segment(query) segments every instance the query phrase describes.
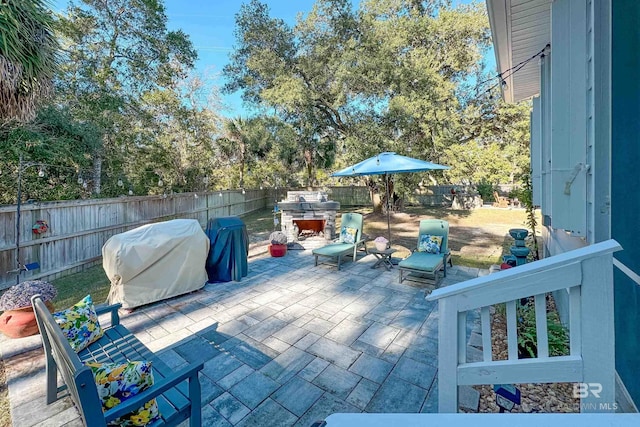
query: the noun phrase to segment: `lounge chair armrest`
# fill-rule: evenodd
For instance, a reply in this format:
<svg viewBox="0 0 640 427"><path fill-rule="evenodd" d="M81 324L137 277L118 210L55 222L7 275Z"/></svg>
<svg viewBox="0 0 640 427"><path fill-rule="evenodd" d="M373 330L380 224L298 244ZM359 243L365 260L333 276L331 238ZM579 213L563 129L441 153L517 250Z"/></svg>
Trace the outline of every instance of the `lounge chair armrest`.
<svg viewBox="0 0 640 427"><path fill-rule="evenodd" d="M119 316L118 311L122 306L122 304L118 303L117 304L107 305L96 306L95 309L97 315L99 316L103 314L110 313L111 315L111 326L115 326L119 324Z"/></svg>
<svg viewBox="0 0 640 427"><path fill-rule="evenodd" d="M192 381L198 381L198 372L203 369L203 363L190 365L179 370L174 374L159 381L149 388L104 413L105 419L107 423L116 419L143 406L147 402L163 393L188 378ZM200 396L189 396L190 399L200 399Z"/></svg>

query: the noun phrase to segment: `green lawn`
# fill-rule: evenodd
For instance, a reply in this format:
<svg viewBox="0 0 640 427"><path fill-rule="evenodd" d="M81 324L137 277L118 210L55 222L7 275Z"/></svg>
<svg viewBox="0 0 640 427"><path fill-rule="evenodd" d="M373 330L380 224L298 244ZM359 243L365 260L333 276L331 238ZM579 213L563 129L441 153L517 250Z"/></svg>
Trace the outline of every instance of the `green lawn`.
<svg viewBox="0 0 640 427"><path fill-rule="evenodd" d="M81 272L60 278L52 282L56 287L58 294L53 303L56 310L67 308L76 303L89 293L92 297L93 301L97 304L106 301L110 287L110 283L103 269L101 264L88 268Z"/></svg>

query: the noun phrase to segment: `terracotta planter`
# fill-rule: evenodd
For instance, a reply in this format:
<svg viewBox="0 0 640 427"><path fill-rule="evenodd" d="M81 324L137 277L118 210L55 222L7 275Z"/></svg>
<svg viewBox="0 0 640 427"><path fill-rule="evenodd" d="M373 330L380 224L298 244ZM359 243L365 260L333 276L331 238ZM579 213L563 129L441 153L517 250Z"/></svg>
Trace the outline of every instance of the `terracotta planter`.
<svg viewBox="0 0 640 427"><path fill-rule="evenodd" d="M20 338L35 335L39 333L38 327L32 307L26 307L24 308L5 311L0 317L0 332L10 338ZM53 306L49 301L44 302L52 313L54 310Z"/></svg>
<svg viewBox="0 0 640 427"><path fill-rule="evenodd" d="M280 257L284 256L287 252L287 245L285 244L273 244L269 245L269 253L270 253L272 257Z"/></svg>

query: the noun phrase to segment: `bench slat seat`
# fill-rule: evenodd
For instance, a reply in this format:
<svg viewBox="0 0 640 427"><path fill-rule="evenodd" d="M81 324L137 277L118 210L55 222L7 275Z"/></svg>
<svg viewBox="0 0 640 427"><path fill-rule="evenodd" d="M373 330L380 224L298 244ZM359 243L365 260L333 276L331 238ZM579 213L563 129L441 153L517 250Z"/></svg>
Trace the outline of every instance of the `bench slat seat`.
<svg viewBox="0 0 640 427"><path fill-rule="evenodd" d="M193 363L175 372L163 362L142 343L125 327L119 323L118 309L120 305L96 308L98 314L111 313L111 327L104 328L104 335L85 349L76 354L71 347L57 324L39 296L33 296L32 302L45 350L47 378L47 405L58 399L61 391L67 390L87 426L106 426L108 422L139 408L152 398L156 398L161 419L152 426L176 426L188 418L191 427L201 427L201 392L198 374L203 367L203 363ZM92 372L84 363L89 361L104 363L124 363L130 361L151 361L155 384L142 392L103 413ZM57 387L57 372L61 374L65 385Z"/></svg>
<svg viewBox="0 0 640 427"><path fill-rule="evenodd" d="M130 361L153 361L152 368L155 382L171 376L173 372L166 364L159 359L145 346L139 341L123 326L119 324L104 331L108 340L101 339L87 347L78 354L82 362L123 363ZM160 413L164 417L171 418L171 414L182 411L190 405L190 401L188 397L188 388L186 382L178 384L175 388L168 390L156 399Z"/></svg>

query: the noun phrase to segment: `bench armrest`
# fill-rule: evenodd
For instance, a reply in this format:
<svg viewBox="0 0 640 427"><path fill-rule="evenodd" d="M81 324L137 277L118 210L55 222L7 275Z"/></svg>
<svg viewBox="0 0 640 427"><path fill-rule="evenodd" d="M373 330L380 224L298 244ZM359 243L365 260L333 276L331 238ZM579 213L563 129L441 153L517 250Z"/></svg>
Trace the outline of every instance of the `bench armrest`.
<svg viewBox="0 0 640 427"><path fill-rule="evenodd" d="M118 310L123 306L119 303L116 304L96 306L95 309L97 315L99 316L103 314L110 313L111 315L111 327L115 326L119 324L119 317Z"/></svg>
<svg viewBox="0 0 640 427"><path fill-rule="evenodd" d="M203 369L203 362L197 364L193 364L179 370L173 374L155 383L154 385L142 392L109 410L104 413L105 421L108 423L141 407L150 400L157 397L186 379L190 381L198 381L198 372ZM201 396L193 396L189 395L188 398L193 402L197 400L199 405Z"/></svg>

